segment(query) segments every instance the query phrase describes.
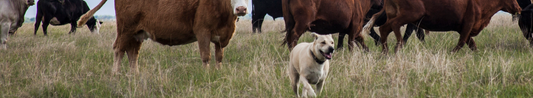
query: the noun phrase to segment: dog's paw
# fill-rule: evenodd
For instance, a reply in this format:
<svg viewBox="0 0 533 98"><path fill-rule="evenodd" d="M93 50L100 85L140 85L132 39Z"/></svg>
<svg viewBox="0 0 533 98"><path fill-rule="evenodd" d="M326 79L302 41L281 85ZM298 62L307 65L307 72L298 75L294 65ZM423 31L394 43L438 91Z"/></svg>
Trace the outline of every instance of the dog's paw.
<svg viewBox="0 0 533 98"><path fill-rule="evenodd" d="M308 95L310 98L315 98L317 96L315 92L309 92Z"/></svg>

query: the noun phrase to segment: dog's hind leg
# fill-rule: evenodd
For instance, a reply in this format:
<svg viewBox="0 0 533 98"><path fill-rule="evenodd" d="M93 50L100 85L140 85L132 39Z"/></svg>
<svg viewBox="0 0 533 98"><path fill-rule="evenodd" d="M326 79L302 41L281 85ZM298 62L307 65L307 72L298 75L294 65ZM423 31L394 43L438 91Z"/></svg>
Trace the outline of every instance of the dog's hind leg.
<svg viewBox="0 0 533 98"><path fill-rule="evenodd" d="M291 85L295 94L296 94L296 97L300 97L298 91L299 85L298 81L299 83L299 74L298 74L296 69L292 66L290 66L291 68L289 70L289 77L291 81Z"/></svg>

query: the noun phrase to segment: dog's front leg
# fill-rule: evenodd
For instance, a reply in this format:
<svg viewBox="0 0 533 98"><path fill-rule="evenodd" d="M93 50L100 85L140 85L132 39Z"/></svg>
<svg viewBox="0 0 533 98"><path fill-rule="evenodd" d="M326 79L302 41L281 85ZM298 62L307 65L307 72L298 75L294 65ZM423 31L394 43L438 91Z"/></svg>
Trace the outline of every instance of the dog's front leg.
<svg viewBox="0 0 533 98"><path fill-rule="evenodd" d="M317 90L317 94L321 94L324 82L326 81L324 80L319 80L317 84L316 83L317 88L316 92Z"/></svg>
<svg viewBox="0 0 533 98"><path fill-rule="evenodd" d="M290 73L289 77L291 81L291 85L293 89L293 90L297 97L301 97L300 96L298 92L300 77L298 76L300 76L295 68L291 66L291 68L289 70L289 75Z"/></svg>
<svg viewBox="0 0 533 98"><path fill-rule="evenodd" d="M314 91L312 87L309 83L307 79L306 80L305 76L301 75L302 76L299 76L303 78L300 78L300 81L303 85L302 97L307 98L308 94L310 97L316 97L316 93Z"/></svg>

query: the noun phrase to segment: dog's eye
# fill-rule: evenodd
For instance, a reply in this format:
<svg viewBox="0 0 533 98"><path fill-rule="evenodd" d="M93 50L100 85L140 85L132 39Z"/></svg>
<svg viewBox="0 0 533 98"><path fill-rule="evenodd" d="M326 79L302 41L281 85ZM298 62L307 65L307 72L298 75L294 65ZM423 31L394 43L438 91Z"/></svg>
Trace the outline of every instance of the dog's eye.
<svg viewBox="0 0 533 98"><path fill-rule="evenodd" d="M322 42L321 44L326 44L326 42Z"/></svg>
<svg viewBox="0 0 533 98"><path fill-rule="evenodd" d="M331 44L334 44L332 41Z"/></svg>

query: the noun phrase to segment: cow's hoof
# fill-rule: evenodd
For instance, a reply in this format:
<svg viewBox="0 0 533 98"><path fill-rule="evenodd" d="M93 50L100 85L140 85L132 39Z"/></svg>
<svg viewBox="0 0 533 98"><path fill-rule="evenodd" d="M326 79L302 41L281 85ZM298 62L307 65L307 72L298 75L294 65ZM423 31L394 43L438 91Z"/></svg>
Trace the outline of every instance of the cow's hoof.
<svg viewBox="0 0 533 98"><path fill-rule="evenodd" d="M203 67L206 69L210 69L209 68L210 65L207 63L203 63Z"/></svg>
<svg viewBox="0 0 533 98"><path fill-rule="evenodd" d="M216 70L219 70L221 67L222 63L220 62L215 65Z"/></svg>

